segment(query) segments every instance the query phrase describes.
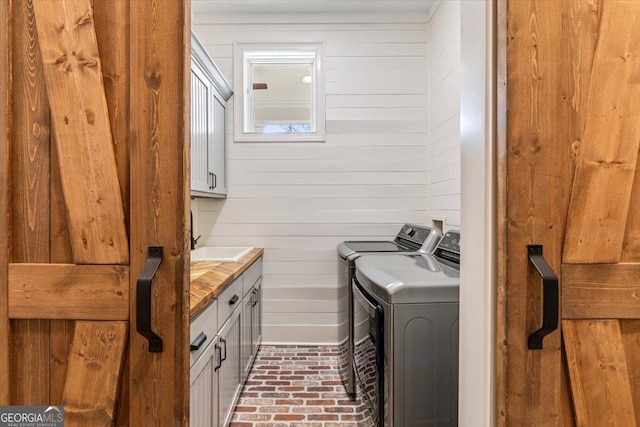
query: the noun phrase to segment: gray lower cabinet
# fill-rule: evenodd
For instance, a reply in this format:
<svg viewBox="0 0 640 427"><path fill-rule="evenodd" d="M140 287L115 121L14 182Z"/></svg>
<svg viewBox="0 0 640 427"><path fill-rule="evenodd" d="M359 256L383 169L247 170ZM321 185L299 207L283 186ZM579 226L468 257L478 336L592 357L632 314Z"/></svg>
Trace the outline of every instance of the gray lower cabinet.
<svg viewBox="0 0 640 427"><path fill-rule="evenodd" d="M220 353L219 338L216 336L211 338L195 362L191 364L190 375L190 427L210 427L217 426L217 421L214 416L217 414L217 401L216 397L218 388L216 370L220 360ZM198 334L200 341L202 336ZM192 349L194 345L192 339ZM192 350L193 353L198 350Z"/></svg>
<svg viewBox="0 0 640 427"><path fill-rule="evenodd" d="M238 309L234 310L230 317L225 323L218 333L222 350L222 356L220 366L217 371L218 377L218 427L227 426L230 422L234 407L242 387L240 359L242 309Z"/></svg>
<svg viewBox="0 0 640 427"><path fill-rule="evenodd" d="M252 322L251 337L251 351L254 356L257 352L262 340L262 318L261 311L262 289L262 278L260 278L254 286L253 293L252 317L251 324Z"/></svg>
<svg viewBox="0 0 640 427"><path fill-rule="evenodd" d="M253 295L253 287L250 292L244 296L242 308L242 339L241 356L242 376L242 381L246 380L251 369L253 357L252 332L252 320L253 304L254 300Z"/></svg>
<svg viewBox="0 0 640 427"><path fill-rule="evenodd" d="M245 294L242 303L242 357L241 355L243 369L242 374L242 380L245 381L249 375L252 364L262 340L262 319L260 299L261 296L260 291L262 284L262 260L258 260L255 265L259 267L258 275L252 275L250 269L245 279ZM248 285L247 282L251 280L252 284Z"/></svg>
<svg viewBox="0 0 640 427"><path fill-rule="evenodd" d="M254 263L199 314L191 321L190 420L190 427L227 427L230 423L234 408L245 380L246 380L261 339L261 317L260 313L262 258Z"/></svg>

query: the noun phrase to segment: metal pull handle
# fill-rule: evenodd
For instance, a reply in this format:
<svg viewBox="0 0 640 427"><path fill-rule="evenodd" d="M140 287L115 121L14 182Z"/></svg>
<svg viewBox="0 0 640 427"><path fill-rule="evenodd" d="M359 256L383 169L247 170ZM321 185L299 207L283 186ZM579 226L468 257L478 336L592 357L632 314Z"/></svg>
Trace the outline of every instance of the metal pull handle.
<svg viewBox="0 0 640 427"><path fill-rule="evenodd" d="M227 342L225 339L221 338L220 337L220 342L224 344L224 356L221 356L220 363L220 364L224 361L226 360L227 356Z"/></svg>
<svg viewBox="0 0 640 427"><path fill-rule="evenodd" d="M205 335L202 331L190 345L190 351L196 351L200 349L202 345L206 342L207 338L206 333Z"/></svg>
<svg viewBox="0 0 640 427"><path fill-rule="evenodd" d="M154 353L158 353L163 351L163 343L161 338L152 331L152 312L151 308L152 302L152 281L162 260L162 247L149 247L148 258L141 273L137 280L136 289L136 321L137 331L148 340L149 348L149 352Z"/></svg>
<svg viewBox="0 0 640 427"><path fill-rule="evenodd" d="M217 176L214 172L213 175L213 188L211 189L215 189L217 186Z"/></svg>
<svg viewBox="0 0 640 427"><path fill-rule="evenodd" d="M367 305L362 307L366 310L371 317L374 317L376 312L380 306L374 299L365 292L358 280L354 276L353 281L352 289L354 290L354 297L360 297Z"/></svg>
<svg viewBox="0 0 640 427"><path fill-rule="evenodd" d="M215 174L212 172L208 172L208 175L211 179L211 185L209 187L210 190L213 190L215 187ZM209 182L209 177L208 180Z"/></svg>
<svg viewBox="0 0 640 427"><path fill-rule="evenodd" d="M254 307L258 302L258 291L257 289L253 289L252 292L252 307Z"/></svg>
<svg viewBox="0 0 640 427"><path fill-rule="evenodd" d="M223 359L222 360L221 353L221 348L218 344L214 344L214 349L218 356L218 364L214 367L214 371L216 371L221 367Z"/></svg>
<svg viewBox="0 0 640 427"><path fill-rule="evenodd" d="M557 329L558 325L559 305L559 301L558 280L557 276L543 257L543 245L528 245L528 257L529 261L534 267L542 279L543 305L542 326L528 337L528 348L532 350L538 350L543 348L542 342L544 337Z"/></svg>
<svg viewBox="0 0 640 427"><path fill-rule="evenodd" d="M234 296L229 300L228 304L231 305L232 305L236 304L239 299L238 295L234 294Z"/></svg>

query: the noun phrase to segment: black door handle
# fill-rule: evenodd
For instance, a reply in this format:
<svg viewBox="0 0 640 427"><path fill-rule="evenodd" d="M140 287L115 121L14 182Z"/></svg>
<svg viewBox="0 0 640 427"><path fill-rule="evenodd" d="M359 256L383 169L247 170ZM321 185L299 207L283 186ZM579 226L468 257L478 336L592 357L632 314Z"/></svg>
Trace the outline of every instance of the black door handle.
<svg viewBox="0 0 640 427"><path fill-rule="evenodd" d="M205 335L202 331L190 345L190 351L196 351L200 349L202 345L206 342L207 338L206 333Z"/></svg>
<svg viewBox="0 0 640 427"><path fill-rule="evenodd" d="M232 298L229 300L228 304L230 305L234 305L239 299L238 295L236 295L234 294Z"/></svg>
<svg viewBox="0 0 640 427"><path fill-rule="evenodd" d="M558 280L557 276L543 257L543 245L528 245L528 257L529 261L534 267L542 279L543 305L542 326L528 337L528 348L532 350L538 350L543 348L542 342L544 337L557 329L558 325L559 307L559 299Z"/></svg>
<svg viewBox="0 0 640 427"><path fill-rule="evenodd" d="M151 309L152 297L152 281L162 260L162 247L149 247L148 258L137 280L136 289L136 323L137 331L148 340L149 348L149 352L158 353L163 351L163 343L161 338L152 331L152 314Z"/></svg>

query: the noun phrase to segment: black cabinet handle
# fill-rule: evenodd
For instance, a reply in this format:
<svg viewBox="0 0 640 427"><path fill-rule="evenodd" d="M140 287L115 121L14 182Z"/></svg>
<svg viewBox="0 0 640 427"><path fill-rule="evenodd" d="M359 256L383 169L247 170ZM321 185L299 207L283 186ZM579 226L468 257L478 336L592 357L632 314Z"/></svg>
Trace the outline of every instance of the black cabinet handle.
<svg viewBox="0 0 640 427"><path fill-rule="evenodd" d="M221 367L223 359L222 360L221 353L221 348L218 344L214 344L214 349L218 356L218 364L214 367L214 371L216 371Z"/></svg>
<svg viewBox="0 0 640 427"><path fill-rule="evenodd" d="M206 333L205 335L202 331L190 345L190 351L196 351L200 349L202 345L206 342L207 338Z"/></svg>
<svg viewBox="0 0 640 427"><path fill-rule="evenodd" d="M215 174L212 172L208 172L208 175L211 179L211 183L209 187L210 190L213 190L215 187ZM208 180L209 182L209 177Z"/></svg>
<svg viewBox="0 0 640 427"><path fill-rule="evenodd" d="M538 350L543 348L542 342L544 337L557 329L558 325L559 305L559 301L558 280L557 276L543 257L543 245L528 245L528 257L529 261L534 267L542 279L543 305L542 326L528 337L528 348L532 350Z"/></svg>
<svg viewBox="0 0 640 427"><path fill-rule="evenodd" d="M152 331L152 312L151 308L152 302L152 281L162 260L162 247L149 247L148 258L137 280L136 287L136 323L137 331L148 340L149 348L149 352L158 353L163 351L163 343L161 338Z"/></svg>
<svg viewBox="0 0 640 427"><path fill-rule="evenodd" d="M234 294L234 296L229 300L228 304L231 305L232 305L236 304L239 299L238 295Z"/></svg>
<svg viewBox="0 0 640 427"><path fill-rule="evenodd" d="M225 339L221 338L220 337L220 342L224 344L224 356L221 356L220 364L224 361L226 360L227 356L227 342Z"/></svg>
<svg viewBox="0 0 640 427"><path fill-rule="evenodd" d="M252 294L252 306L256 306L258 303L259 302L258 297L258 291L257 289L253 289Z"/></svg>

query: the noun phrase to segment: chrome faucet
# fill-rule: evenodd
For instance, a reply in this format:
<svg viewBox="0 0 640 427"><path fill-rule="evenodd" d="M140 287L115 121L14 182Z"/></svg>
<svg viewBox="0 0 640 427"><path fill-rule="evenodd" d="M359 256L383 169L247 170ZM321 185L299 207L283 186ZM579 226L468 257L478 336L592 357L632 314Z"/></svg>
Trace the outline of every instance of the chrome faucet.
<svg viewBox="0 0 640 427"><path fill-rule="evenodd" d="M194 238L194 234L193 215L191 210L190 212L190 246L191 250L194 250L198 242L198 241L201 237L201 235L197 236L199 237Z"/></svg>

